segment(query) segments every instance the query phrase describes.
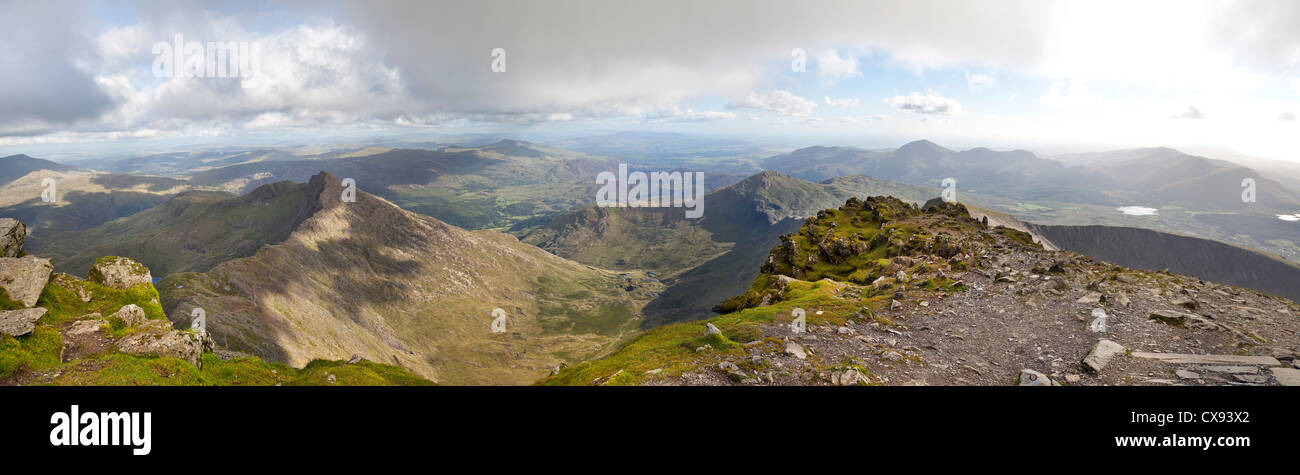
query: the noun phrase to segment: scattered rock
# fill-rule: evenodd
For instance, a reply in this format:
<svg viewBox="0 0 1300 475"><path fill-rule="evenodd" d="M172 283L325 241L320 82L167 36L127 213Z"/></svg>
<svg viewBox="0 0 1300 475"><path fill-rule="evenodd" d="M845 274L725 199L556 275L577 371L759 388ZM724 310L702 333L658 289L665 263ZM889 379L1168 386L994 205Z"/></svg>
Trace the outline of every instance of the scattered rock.
<svg viewBox="0 0 1300 475"><path fill-rule="evenodd" d="M797 343L793 342L787 342L784 351L787 354L795 357L799 359L806 359L807 355L805 351L802 346Z"/></svg>
<svg viewBox="0 0 1300 475"><path fill-rule="evenodd" d="M345 365L350 365L358 363L362 361L363 359L360 355L356 354L354 354L346 361Z"/></svg>
<svg viewBox="0 0 1300 475"><path fill-rule="evenodd" d="M147 320L147 316L142 308L134 304L129 304L120 308L116 313L112 314L109 318L117 317L123 320L127 327L133 327L142 324Z"/></svg>
<svg viewBox="0 0 1300 475"><path fill-rule="evenodd" d="M201 368L201 359L203 344L202 337L192 332L182 331L174 329L168 320L149 320L138 328L137 332L122 338L117 344L119 352L140 355L162 357L175 357Z"/></svg>
<svg viewBox="0 0 1300 475"><path fill-rule="evenodd" d="M1138 358L1153 359L1173 364L1206 364L1280 366L1280 362L1274 358L1267 356L1221 355L1202 355L1186 354L1139 352L1135 351L1130 355Z"/></svg>
<svg viewBox="0 0 1300 475"><path fill-rule="evenodd" d="M104 326L107 322L100 318L98 314L89 314L81 320L72 323L64 332L65 337L76 337L94 334L102 331Z"/></svg>
<svg viewBox="0 0 1300 475"><path fill-rule="evenodd" d="M1270 368L1274 378L1283 386L1300 386L1300 369L1284 368Z"/></svg>
<svg viewBox="0 0 1300 475"><path fill-rule="evenodd" d="M1097 342L1086 357L1082 361L1085 368L1094 372L1100 372L1115 356L1124 352L1125 350L1123 346L1110 340L1102 339Z"/></svg>
<svg viewBox="0 0 1300 475"><path fill-rule="evenodd" d="M902 304L897 300L891 300L891 302L889 308L891 310L896 310L902 307Z"/></svg>
<svg viewBox="0 0 1300 475"><path fill-rule="evenodd" d="M87 280L109 287L124 290L143 283L152 283L152 277L149 269L137 262L128 258L110 256L97 259L88 273Z"/></svg>
<svg viewBox="0 0 1300 475"><path fill-rule="evenodd" d="M1170 325L1186 327L1209 330L1218 329L1219 325L1206 318L1199 315L1173 310L1164 309L1154 311L1149 314L1148 319L1155 320Z"/></svg>
<svg viewBox="0 0 1300 475"><path fill-rule="evenodd" d="M868 378L856 369L851 368L846 370L833 372L831 376L831 381L833 385L842 386L849 386L869 383Z"/></svg>
<svg viewBox="0 0 1300 475"><path fill-rule="evenodd" d="M334 384L337 379L335 374L329 373L326 377L326 381L331 384Z"/></svg>
<svg viewBox="0 0 1300 475"><path fill-rule="evenodd" d="M1117 293L1116 302L1121 306L1126 308L1131 305L1131 301L1127 295L1127 293L1122 290Z"/></svg>
<svg viewBox="0 0 1300 475"><path fill-rule="evenodd" d="M35 327L35 322L48 311L44 308L40 307L6 311L0 311L0 333L4 333L13 336L21 336L31 333Z"/></svg>
<svg viewBox="0 0 1300 475"><path fill-rule="evenodd" d="M1103 296L1100 292L1092 291L1079 298L1075 303L1088 304L1095 304L1101 301Z"/></svg>
<svg viewBox="0 0 1300 475"><path fill-rule="evenodd" d="M892 350L889 350L882 353L881 356L882 359L888 361L902 361L904 358L902 354Z"/></svg>
<svg viewBox="0 0 1300 475"><path fill-rule="evenodd" d="M44 259L33 256L27 256L22 258L10 257L0 258L0 288L4 289L11 299L23 303L25 307L31 308L35 305L52 274L53 268L49 259Z"/></svg>
<svg viewBox="0 0 1300 475"><path fill-rule="evenodd" d="M1188 370L1184 370L1180 369L1175 371L1175 375L1182 379L1199 379L1200 375L1194 372Z"/></svg>
<svg viewBox="0 0 1300 475"><path fill-rule="evenodd" d="M1056 385L1049 377L1040 372L1029 369L1021 369L1018 379L1018 386L1052 386Z"/></svg>
<svg viewBox="0 0 1300 475"><path fill-rule="evenodd" d="M711 323L706 323L705 332L705 336L712 335L718 335L722 334L721 330L717 327Z"/></svg>

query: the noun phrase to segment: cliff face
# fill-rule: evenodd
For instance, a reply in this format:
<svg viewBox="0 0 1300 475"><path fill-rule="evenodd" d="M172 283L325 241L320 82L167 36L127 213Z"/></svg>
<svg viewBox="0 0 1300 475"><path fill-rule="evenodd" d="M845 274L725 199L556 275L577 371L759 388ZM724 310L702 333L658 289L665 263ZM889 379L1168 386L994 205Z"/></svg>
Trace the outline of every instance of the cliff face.
<svg viewBox="0 0 1300 475"><path fill-rule="evenodd" d="M1164 269L1214 282L1248 288L1300 302L1300 267L1274 256L1216 241L1137 228L1104 226L1048 226L1030 224L1031 229L1045 236L1061 248L1130 268L1156 271Z"/></svg>

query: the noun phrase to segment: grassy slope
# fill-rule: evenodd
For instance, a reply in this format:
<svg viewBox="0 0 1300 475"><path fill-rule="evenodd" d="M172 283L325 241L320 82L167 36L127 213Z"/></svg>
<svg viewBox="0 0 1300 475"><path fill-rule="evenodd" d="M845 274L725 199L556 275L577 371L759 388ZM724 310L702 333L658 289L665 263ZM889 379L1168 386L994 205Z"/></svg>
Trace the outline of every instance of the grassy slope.
<svg viewBox="0 0 1300 475"><path fill-rule="evenodd" d="M119 290L64 275L57 275L43 291L37 305L48 310L32 333L17 337L0 334L0 384L105 385L371 385L414 385L431 383L399 367L364 361L349 365L342 361L313 361L299 369L250 357L222 360L212 353L204 353L202 370L177 358L137 356L119 353L109 349L66 362L61 362L62 338L59 328L90 313L110 315L126 304L136 304L143 308L148 319L166 319L153 285L141 284L129 290ZM107 332L116 338L130 334L135 329L125 328L120 319L109 318ZM90 302L83 302L77 295L76 286L82 286L95 296ZM336 381L328 383L328 375L334 375Z"/></svg>

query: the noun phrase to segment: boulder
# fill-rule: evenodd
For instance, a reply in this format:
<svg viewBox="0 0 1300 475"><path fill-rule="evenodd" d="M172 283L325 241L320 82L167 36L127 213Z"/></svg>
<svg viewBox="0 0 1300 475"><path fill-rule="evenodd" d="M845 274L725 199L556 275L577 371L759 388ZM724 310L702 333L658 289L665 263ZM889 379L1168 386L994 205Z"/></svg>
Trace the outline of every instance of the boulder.
<svg viewBox="0 0 1300 475"><path fill-rule="evenodd" d="M717 327L711 323L706 323L705 331L705 335L719 335L723 332Z"/></svg>
<svg viewBox="0 0 1300 475"><path fill-rule="evenodd" d="M1208 330L1218 329L1219 325L1207 318L1196 314L1166 309L1152 311L1147 318L1167 324L1177 326Z"/></svg>
<svg viewBox="0 0 1300 475"><path fill-rule="evenodd" d="M116 313L112 314L109 318L117 317L123 320L127 327L133 327L146 322L147 316L142 308L134 304L129 304L120 308Z"/></svg>
<svg viewBox="0 0 1300 475"><path fill-rule="evenodd" d="M783 351L787 354L795 357L799 359L806 359L807 355L805 351L802 346L797 343L788 341Z"/></svg>
<svg viewBox="0 0 1300 475"><path fill-rule="evenodd" d="M1110 340L1102 339L1097 342L1086 357L1082 361L1085 368L1094 372L1100 372L1115 356L1124 352L1125 348L1121 345Z"/></svg>
<svg viewBox="0 0 1300 475"><path fill-rule="evenodd" d="M24 258L6 257L0 258L0 286L8 294L10 299L22 302L24 306L29 308L34 306L48 282L53 271L51 261L33 256L22 257Z"/></svg>
<svg viewBox="0 0 1300 475"><path fill-rule="evenodd" d="M8 334L12 336L21 336L32 332L35 327L35 322L48 311L44 308L40 307L6 311L0 311L0 333Z"/></svg>
<svg viewBox="0 0 1300 475"><path fill-rule="evenodd" d="M22 250L27 232L25 225L16 219L8 218L0 218L0 257L17 257Z"/></svg>
<svg viewBox="0 0 1300 475"><path fill-rule="evenodd" d="M1018 386L1052 386L1057 385L1049 377L1042 373L1031 369L1022 369L1018 378Z"/></svg>
<svg viewBox="0 0 1300 475"><path fill-rule="evenodd" d="M868 378L856 369L850 369L833 372L831 376L831 381L833 385L842 386L850 386L862 384L870 384Z"/></svg>
<svg viewBox="0 0 1300 475"><path fill-rule="evenodd" d="M188 362L197 367L201 367L201 357L204 344L202 337L196 333L188 331L181 331L173 328L169 320L150 320L140 326L138 331L127 336L118 341L117 348L119 352L137 355L161 357L174 357Z"/></svg>
<svg viewBox="0 0 1300 475"><path fill-rule="evenodd" d="M103 327L107 322L100 318L98 314L90 314L77 321L73 322L64 332L65 337L77 337L99 333L102 331Z"/></svg>
<svg viewBox="0 0 1300 475"><path fill-rule="evenodd" d="M110 256L97 259L87 275L87 280L109 287L124 290L143 283L152 283L152 277L148 268L137 262L128 258Z"/></svg>

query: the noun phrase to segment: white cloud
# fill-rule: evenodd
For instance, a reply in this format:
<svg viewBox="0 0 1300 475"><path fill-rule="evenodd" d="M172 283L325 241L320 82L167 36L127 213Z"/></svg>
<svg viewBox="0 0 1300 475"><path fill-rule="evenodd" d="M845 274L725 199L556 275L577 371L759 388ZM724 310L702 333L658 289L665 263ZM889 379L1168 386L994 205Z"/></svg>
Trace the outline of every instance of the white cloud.
<svg viewBox="0 0 1300 475"><path fill-rule="evenodd" d="M859 99L855 98L833 99L828 96L824 97L824 104L831 107L842 109L857 108L860 104Z"/></svg>
<svg viewBox="0 0 1300 475"><path fill-rule="evenodd" d="M966 78L970 91L978 91L992 87L995 85L995 80L992 75L976 73L978 74L971 74L968 69L966 72Z"/></svg>
<svg viewBox="0 0 1300 475"><path fill-rule="evenodd" d="M921 114L950 116L961 115L962 111L960 103L954 99L942 97L932 92L923 95L917 91L905 96L895 96L883 99L885 103L899 109Z"/></svg>
<svg viewBox="0 0 1300 475"><path fill-rule="evenodd" d="M737 118L734 113L719 111L695 111L689 108L683 109L679 107L674 107L668 110L658 111L646 116L646 121L659 122L698 122L720 120L731 120Z"/></svg>
<svg viewBox="0 0 1300 475"><path fill-rule="evenodd" d="M1190 106L1185 110L1173 115L1170 117L1177 119L1204 119L1208 117L1206 112L1194 106Z"/></svg>
<svg viewBox="0 0 1300 475"><path fill-rule="evenodd" d="M1296 117L1294 113L1290 112L1284 112L1278 116L1277 121L1296 122Z"/></svg>
<svg viewBox="0 0 1300 475"><path fill-rule="evenodd" d="M834 81L851 78L861 77L862 73L859 68L859 64L856 58L851 56L847 57L840 57L838 53L834 50L826 50L817 57L817 61L818 73L821 78Z"/></svg>
<svg viewBox="0 0 1300 475"><path fill-rule="evenodd" d="M773 90L762 96L752 93L743 101L727 105L733 108L743 108L756 109L796 117L810 116L818 104L784 90Z"/></svg>
<svg viewBox="0 0 1300 475"><path fill-rule="evenodd" d="M848 116L841 118L841 122L851 124L863 124L878 121L888 120L889 116L882 114L872 114L870 115L866 115Z"/></svg>

